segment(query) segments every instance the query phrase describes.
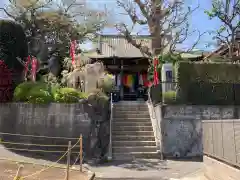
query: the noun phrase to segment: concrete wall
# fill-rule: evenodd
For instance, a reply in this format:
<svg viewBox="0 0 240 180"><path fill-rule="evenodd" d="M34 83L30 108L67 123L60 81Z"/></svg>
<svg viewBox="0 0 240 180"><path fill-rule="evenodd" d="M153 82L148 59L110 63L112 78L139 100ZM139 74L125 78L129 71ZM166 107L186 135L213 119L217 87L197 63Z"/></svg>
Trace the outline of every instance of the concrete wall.
<svg viewBox="0 0 240 180"><path fill-rule="evenodd" d="M87 102L83 102L78 104L60 104L54 103L47 105L36 105L32 104L20 103L0 104L0 132L4 132L16 134L26 134L40 136L60 137L79 138L80 134L82 134L84 139L84 149L86 153L90 152L92 141L96 142L99 138L99 131L95 134L96 126L96 121L106 122L105 125L105 129L102 127L100 127L100 131L104 131L105 143L109 142L108 136L109 134L107 130L109 129L108 107L107 104L105 106L96 108L96 107L91 105ZM69 140L70 139L58 138L42 138L23 136L13 136L6 134L2 134L1 137L3 141L6 141L22 143L47 144L67 145ZM66 150L66 148L33 147L19 146L12 146L10 147L19 148L32 148L39 149L39 148L51 150ZM76 143L77 139L72 140L72 144ZM77 152L79 149L77 147Z"/></svg>
<svg viewBox="0 0 240 180"><path fill-rule="evenodd" d="M162 106L162 120L161 124L162 128L163 144L163 151L166 156L183 157L203 156L202 138L202 134L201 119L198 112L199 108L197 107L194 108L190 106Z"/></svg>
<svg viewBox="0 0 240 180"><path fill-rule="evenodd" d="M151 117L155 136L157 141L162 141L157 143L158 147L162 142L162 150L164 155L168 157L188 157L203 156L202 130L202 120L211 119L230 119L236 116L234 107L226 106L227 107L217 106L196 106L174 105L168 105L164 106L158 105L154 107L149 104L149 110ZM155 109L156 114L153 116L153 109Z"/></svg>

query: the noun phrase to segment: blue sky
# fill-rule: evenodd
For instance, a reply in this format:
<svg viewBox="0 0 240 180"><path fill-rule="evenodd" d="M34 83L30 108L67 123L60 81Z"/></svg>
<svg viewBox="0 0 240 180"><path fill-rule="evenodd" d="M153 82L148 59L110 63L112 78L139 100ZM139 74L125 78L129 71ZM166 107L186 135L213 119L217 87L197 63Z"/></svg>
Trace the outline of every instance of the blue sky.
<svg viewBox="0 0 240 180"><path fill-rule="evenodd" d="M200 4L200 8L190 17L191 27L193 29L197 29L201 31L202 32L208 31L215 30L220 26L220 22L214 19L215 20L209 20L207 16L204 14L204 10L212 8L211 7L211 0L199 0ZM124 21L128 23L130 20L126 18L128 17L123 15L119 15L119 11L120 13L121 11L116 5L115 0L86 0L90 7L98 9L102 9L106 5L108 9L115 19L117 21L124 19ZM207 43L212 42L212 36L207 34L205 34L201 39L201 41L197 47L195 48L202 49L206 49L206 47L205 47ZM183 47L187 47L192 45L192 41L193 43L196 37L189 37L187 41L184 43ZM117 33L116 30L112 29L106 29L105 28L104 33L110 34L114 34ZM0 0L0 7L4 6L8 0ZM197 4L197 0L193 0L195 1L191 3L191 6L196 6ZM146 34L148 33L147 29L142 30L142 34ZM208 50L211 50L215 47L209 47ZM4 17L1 11L0 16L0 17ZM87 47L90 47L90 44L88 44ZM185 0L190 2L192 1L190 0Z"/></svg>

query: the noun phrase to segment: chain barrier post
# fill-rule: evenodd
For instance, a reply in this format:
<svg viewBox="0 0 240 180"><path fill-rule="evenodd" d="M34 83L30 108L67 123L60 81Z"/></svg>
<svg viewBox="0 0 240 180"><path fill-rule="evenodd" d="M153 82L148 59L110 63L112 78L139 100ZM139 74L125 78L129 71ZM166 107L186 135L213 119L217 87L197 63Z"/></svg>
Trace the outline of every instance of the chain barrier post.
<svg viewBox="0 0 240 180"><path fill-rule="evenodd" d="M17 172L14 178L14 180L21 180L22 178L22 171L24 166L21 164L18 166L18 168Z"/></svg>
<svg viewBox="0 0 240 180"><path fill-rule="evenodd" d="M69 141L68 144L68 148L67 159L67 163L66 176L66 180L69 180L69 175L70 163L71 149L71 141Z"/></svg>
<svg viewBox="0 0 240 180"><path fill-rule="evenodd" d="M80 172L82 172L82 168L83 158L83 138L81 133L80 138L80 142L79 140L80 146L80 157L79 155L80 159Z"/></svg>

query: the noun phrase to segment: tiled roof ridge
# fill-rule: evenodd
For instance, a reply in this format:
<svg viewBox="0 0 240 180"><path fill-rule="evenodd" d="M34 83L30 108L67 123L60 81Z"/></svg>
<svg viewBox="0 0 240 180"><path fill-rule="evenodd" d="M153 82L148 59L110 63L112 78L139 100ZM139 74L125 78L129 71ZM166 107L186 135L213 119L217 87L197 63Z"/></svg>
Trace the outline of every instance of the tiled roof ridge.
<svg viewBox="0 0 240 180"><path fill-rule="evenodd" d="M119 35L105 34L100 34L99 36L103 37L104 39L104 37L107 38L121 38L125 39L125 36L124 35L120 35L119 33ZM136 39L141 38L149 38L150 40L151 36L149 35L138 35L134 36L133 34L134 38L138 38Z"/></svg>

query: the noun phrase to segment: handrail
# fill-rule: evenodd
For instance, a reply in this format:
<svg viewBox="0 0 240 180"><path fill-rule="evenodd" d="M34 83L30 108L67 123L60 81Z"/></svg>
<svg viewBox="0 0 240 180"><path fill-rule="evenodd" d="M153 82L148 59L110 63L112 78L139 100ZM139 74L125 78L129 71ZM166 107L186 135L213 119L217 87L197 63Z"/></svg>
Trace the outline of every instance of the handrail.
<svg viewBox="0 0 240 180"><path fill-rule="evenodd" d="M108 160L112 160L112 128L113 114L113 95L111 92L110 99L110 127L108 128L110 128L109 143L109 149Z"/></svg>
<svg viewBox="0 0 240 180"><path fill-rule="evenodd" d="M151 112L151 114L154 114L154 119L157 119L156 112L154 108L154 106L152 102L152 99L150 95L150 92L148 92L148 101L152 107ZM162 143L163 145L162 138L158 139L156 135L156 139L160 142L160 159L163 160L163 150ZM160 131L161 133L161 127L158 126L158 122L156 126L157 126L157 127ZM159 135L162 136L162 134Z"/></svg>

